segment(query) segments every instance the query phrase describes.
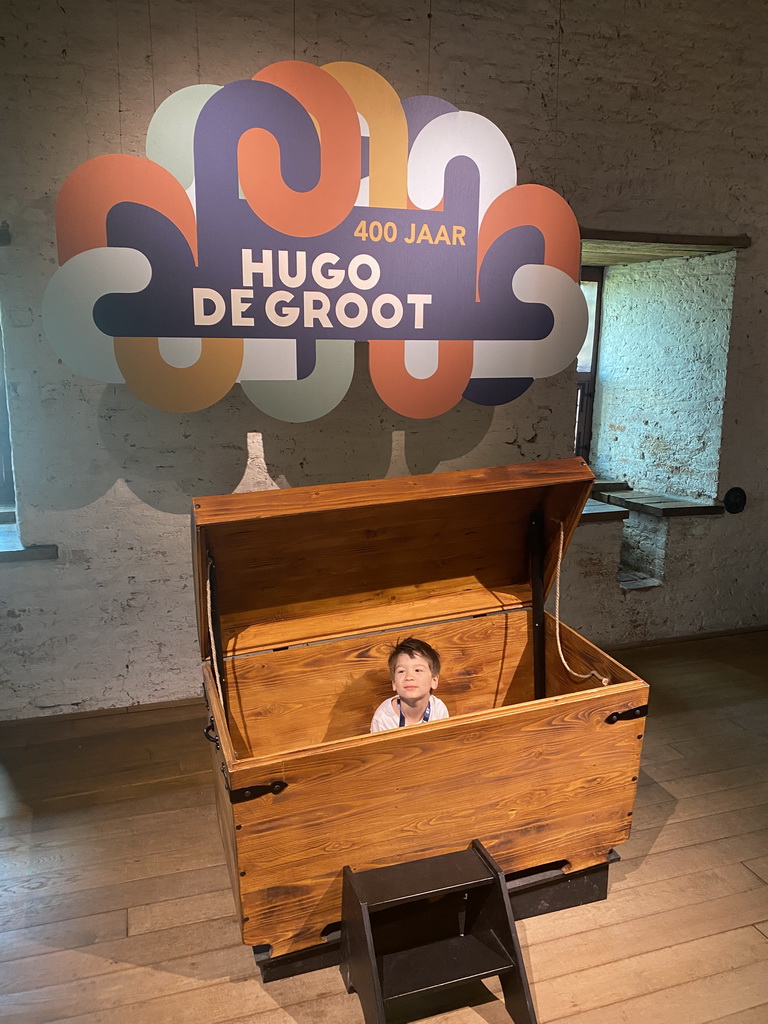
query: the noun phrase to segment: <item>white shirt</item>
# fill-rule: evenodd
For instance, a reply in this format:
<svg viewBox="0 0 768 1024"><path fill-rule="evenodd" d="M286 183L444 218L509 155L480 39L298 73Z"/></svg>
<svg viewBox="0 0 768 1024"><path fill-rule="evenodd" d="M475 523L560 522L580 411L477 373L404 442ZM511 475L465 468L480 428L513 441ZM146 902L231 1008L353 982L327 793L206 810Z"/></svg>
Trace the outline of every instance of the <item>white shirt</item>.
<svg viewBox="0 0 768 1024"><path fill-rule="evenodd" d="M393 701L397 698L388 698L375 710L371 724L370 733L399 728L400 713L395 704L393 708ZM445 704L433 694L429 697L430 722L449 718L449 713Z"/></svg>

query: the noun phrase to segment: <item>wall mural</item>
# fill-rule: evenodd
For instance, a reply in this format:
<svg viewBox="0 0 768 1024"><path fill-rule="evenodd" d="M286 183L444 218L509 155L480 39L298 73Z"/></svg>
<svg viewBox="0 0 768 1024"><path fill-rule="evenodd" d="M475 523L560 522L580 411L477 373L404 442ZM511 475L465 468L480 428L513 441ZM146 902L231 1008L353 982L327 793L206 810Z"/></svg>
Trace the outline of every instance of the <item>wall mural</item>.
<svg viewBox="0 0 768 1024"><path fill-rule="evenodd" d="M435 97L417 96L401 101L387 81L366 66L347 62L316 65L291 60L267 66L250 80L185 88L170 96L157 110L148 129L145 158L120 154L96 157L78 166L63 183L55 209L59 265L45 292L42 317L51 346L71 369L96 381L125 384L140 400L160 410L189 413L215 404L238 382L251 402L276 419L298 423L324 416L342 401L352 381L355 343L368 342L371 381L384 402L403 417L428 418L444 413L464 398L484 406L511 402L537 379L558 373L575 359L587 331L587 309L579 287L580 239L575 215L558 193L537 184L517 185L516 161L510 144L492 121Z"/></svg>

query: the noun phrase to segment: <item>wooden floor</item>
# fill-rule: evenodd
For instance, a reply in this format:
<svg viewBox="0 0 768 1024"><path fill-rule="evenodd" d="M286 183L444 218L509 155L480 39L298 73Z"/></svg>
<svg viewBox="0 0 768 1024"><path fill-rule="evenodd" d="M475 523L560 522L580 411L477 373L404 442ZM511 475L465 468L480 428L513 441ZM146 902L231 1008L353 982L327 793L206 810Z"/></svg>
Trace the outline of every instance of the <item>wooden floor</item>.
<svg viewBox="0 0 768 1024"><path fill-rule="evenodd" d="M0 1020L22 1024L220 1024L363 1024L357 997L347 995L336 968L262 986L249 949L240 945L215 817L200 706L0 724L0 923ZM652 702L633 835L613 871L609 900L520 923L540 1024L766 1024L768 1020L768 632L674 644L624 652L622 659L652 684ZM444 1012L432 1006L430 1020L447 1024L509 1024L493 982L483 1001Z"/></svg>

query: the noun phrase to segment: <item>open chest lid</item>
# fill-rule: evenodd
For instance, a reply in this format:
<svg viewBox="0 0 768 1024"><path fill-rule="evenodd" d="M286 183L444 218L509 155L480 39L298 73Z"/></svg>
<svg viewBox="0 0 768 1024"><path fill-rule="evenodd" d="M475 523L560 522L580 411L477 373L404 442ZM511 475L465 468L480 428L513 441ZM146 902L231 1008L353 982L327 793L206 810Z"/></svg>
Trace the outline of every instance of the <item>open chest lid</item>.
<svg viewBox="0 0 768 1024"><path fill-rule="evenodd" d="M547 594L556 574L562 525L565 547L574 531L595 477L581 458L569 459L378 480L193 498L193 551L199 637L203 659L210 658L209 621L218 619L222 652L228 656L370 632L531 606L533 577Z"/></svg>

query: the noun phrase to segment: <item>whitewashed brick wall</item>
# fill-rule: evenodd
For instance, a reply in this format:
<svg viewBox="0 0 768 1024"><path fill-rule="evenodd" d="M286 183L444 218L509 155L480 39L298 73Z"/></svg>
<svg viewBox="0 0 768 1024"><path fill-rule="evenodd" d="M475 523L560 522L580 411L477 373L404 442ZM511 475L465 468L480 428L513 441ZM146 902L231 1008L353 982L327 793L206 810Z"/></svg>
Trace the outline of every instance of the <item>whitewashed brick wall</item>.
<svg viewBox="0 0 768 1024"><path fill-rule="evenodd" d="M627 479L631 487L698 498L716 498L718 489L721 436L736 255L734 251L712 256L668 260L606 268L603 295L603 311L597 387L594 412L591 458L596 471L605 478Z"/></svg>
<svg viewBox="0 0 768 1024"><path fill-rule="evenodd" d="M224 84L279 59L355 60L380 70L403 97L429 91L491 118L504 131L516 153L521 181L536 181L561 191L589 227L700 234L752 234L754 247L739 257L728 363L718 493L737 483L750 495L743 516L675 523L664 588L626 595L613 582L620 538L614 525L581 527L565 575L564 617L600 643L635 640L768 623L764 570L768 554L765 320L768 284L765 250L768 118L762 89L768 26L762 1L687 0L505 3L441 0L414 3L301 0L291 3L114 0L6 0L2 5L0 219L9 220L14 243L0 250L0 302L23 541L60 545L59 562L0 564L0 718L182 698L199 692L199 673L190 578L189 495L485 465L568 454L572 443L573 371L537 383L522 399L493 411L466 404L432 422L404 421L383 407L361 369L343 406L316 424L296 427L267 419L236 392L211 410L188 416L161 414L140 404L123 387L99 385L77 376L60 363L41 332L41 295L56 266L53 215L56 194L69 171L90 157L117 152L140 154L152 111L172 92L199 81Z"/></svg>

